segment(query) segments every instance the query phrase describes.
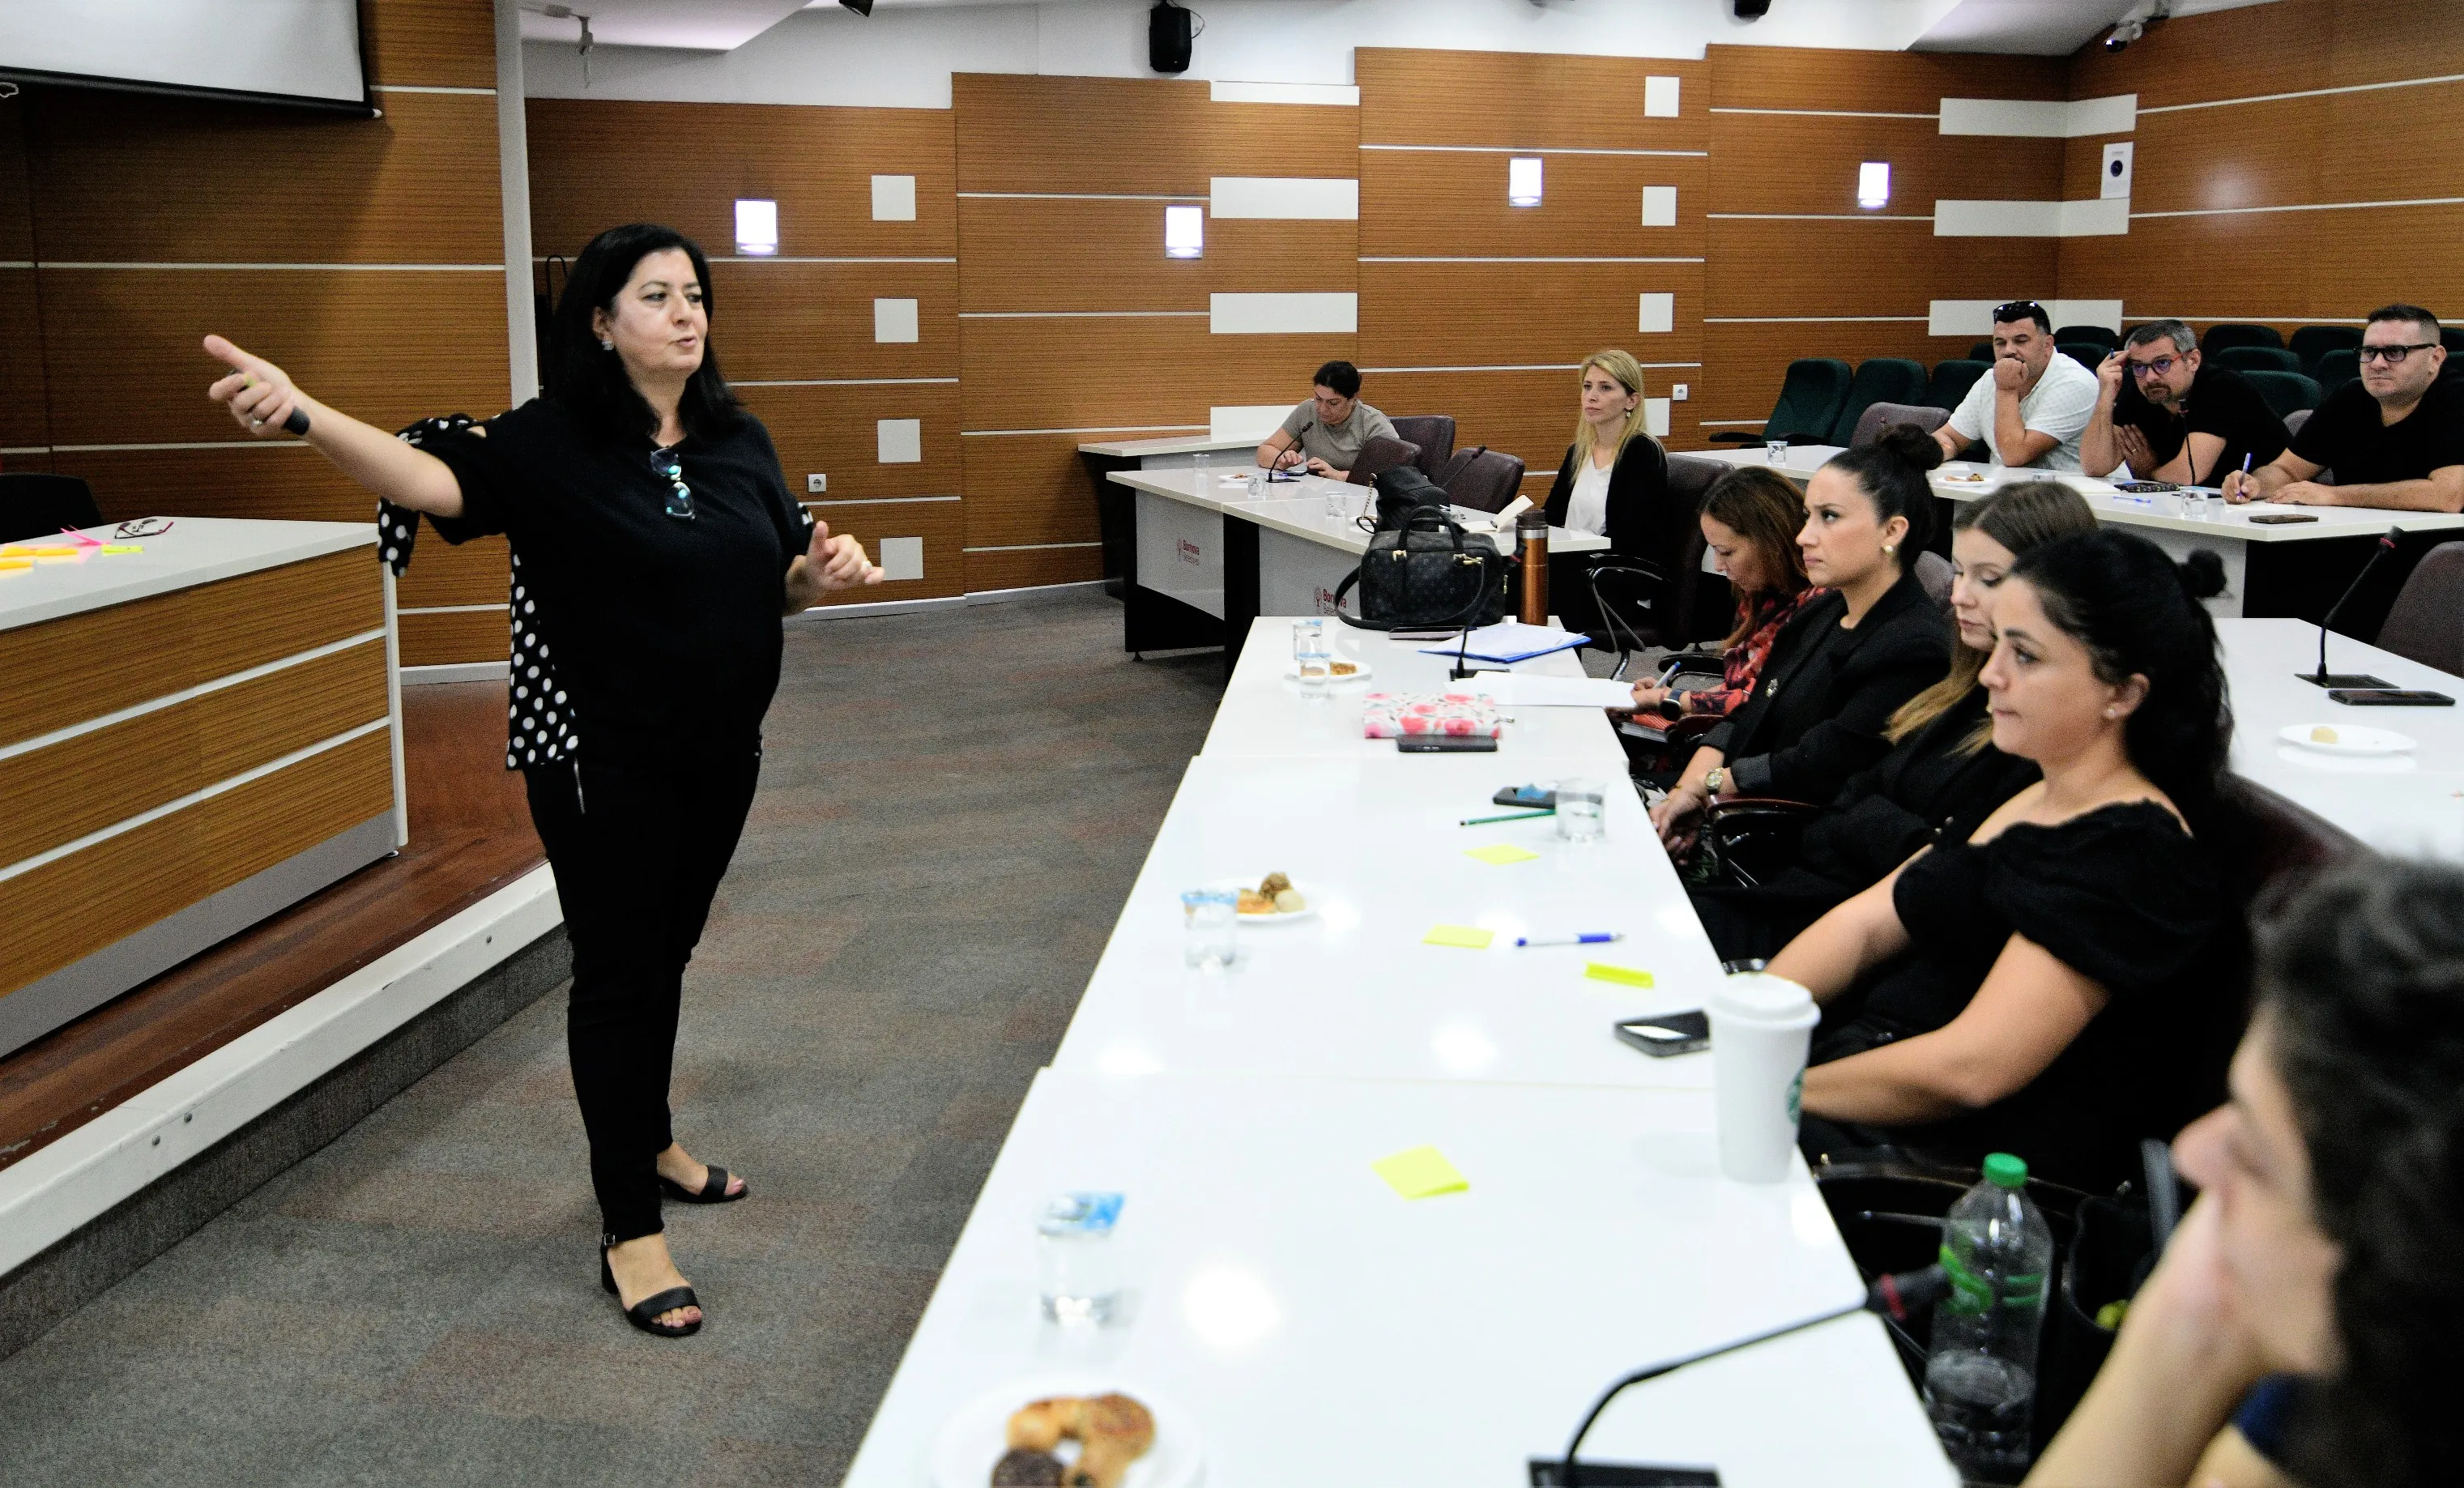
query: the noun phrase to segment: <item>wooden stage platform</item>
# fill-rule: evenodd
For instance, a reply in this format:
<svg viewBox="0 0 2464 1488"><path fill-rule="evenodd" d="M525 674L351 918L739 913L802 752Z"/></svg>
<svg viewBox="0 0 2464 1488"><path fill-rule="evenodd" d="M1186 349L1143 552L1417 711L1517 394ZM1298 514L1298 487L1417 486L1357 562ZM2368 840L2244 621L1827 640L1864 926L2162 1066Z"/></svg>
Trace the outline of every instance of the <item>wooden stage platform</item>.
<svg viewBox="0 0 2464 1488"><path fill-rule="evenodd" d="M545 860L528 818L520 776L504 770L506 685L492 682L406 687L403 712L410 837L409 845L0 1061L0 1170L9 1167L515 880Z"/></svg>

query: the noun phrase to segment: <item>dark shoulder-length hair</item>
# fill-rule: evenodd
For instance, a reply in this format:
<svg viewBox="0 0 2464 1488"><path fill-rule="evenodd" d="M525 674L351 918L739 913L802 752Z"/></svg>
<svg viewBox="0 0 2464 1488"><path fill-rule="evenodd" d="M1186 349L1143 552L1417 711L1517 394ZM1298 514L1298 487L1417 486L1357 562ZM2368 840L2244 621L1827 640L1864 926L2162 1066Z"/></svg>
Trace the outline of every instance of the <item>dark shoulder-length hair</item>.
<svg viewBox="0 0 2464 1488"><path fill-rule="evenodd" d="M637 223L606 230L594 238L575 261L554 315L543 359L545 395L604 437L620 442L657 436L659 419L631 383L616 351L603 346L592 325L593 311L615 312L615 303L643 257L672 250L687 253L699 283L704 310L715 319L715 295L707 257L697 244L671 227ZM690 437L709 437L732 427L744 416L706 337L700 366L687 383L678 416Z"/></svg>
<svg viewBox="0 0 2464 1488"><path fill-rule="evenodd" d="M2009 576L2033 586L2050 623L2085 647L2098 678L2111 686L2136 675L2146 678L2146 697L2124 724L2123 746L2132 765L2198 824L2200 809L2212 802L2228 758L2233 724L2214 622L2199 600L2213 575L2203 565L2185 568L2145 538L2112 528L2102 528L2049 541L2020 554Z"/></svg>
<svg viewBox="0 0 2464 1488"><path fill-rule="evenodd" d="M2464 1376L2456 1341L2464 1332L2464 872L2449 865L2364 858L2338 868L2255 914L2258 1004L2274 1016L2273 1060L2289 1090L2310 1161L2313 1220L2343 1254L2332 1290L2339 1362L2299 1400L2288 1437L2292 1471L2313 1488L2420 1488L2452 1481L2464 1454L2464 1413L2454 1410Z"/></svg>

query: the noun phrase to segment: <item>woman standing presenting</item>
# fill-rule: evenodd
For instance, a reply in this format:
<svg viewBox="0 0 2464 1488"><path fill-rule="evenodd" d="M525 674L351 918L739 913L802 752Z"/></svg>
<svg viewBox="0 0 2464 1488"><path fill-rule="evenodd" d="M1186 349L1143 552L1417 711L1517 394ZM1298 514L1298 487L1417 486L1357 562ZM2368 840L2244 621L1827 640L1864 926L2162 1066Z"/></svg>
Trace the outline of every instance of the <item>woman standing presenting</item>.
<svg viewBox="0 0 2464 1488"><path fill-rule="evenodd" d="M684 971L749 810L759 770L761 720L779 680L782 616L813 605L825 591L881 581L859 543L804 518L788 492L767 431L736 402L709 351L709 274L701 250L671 229L635 224L603 232L575 262L548 346L551 392L483 425L432 423L399 440L309 398L277 367L212 336L205 349L235 369L209 390L255 436L294 430L389 504L382 539L389 557L410 540L411 513L426 514L450 542L504 532L515 550L509 766L523 769L532 814L555 875L575 958L567 1038L604 1225L602 1279L636 1327L667 1337L697 1331L703 1313L664 1244L660 1193L706 1204L746 1197L743 1182L692 1158L671 1137L667 1099Z"/></svg>

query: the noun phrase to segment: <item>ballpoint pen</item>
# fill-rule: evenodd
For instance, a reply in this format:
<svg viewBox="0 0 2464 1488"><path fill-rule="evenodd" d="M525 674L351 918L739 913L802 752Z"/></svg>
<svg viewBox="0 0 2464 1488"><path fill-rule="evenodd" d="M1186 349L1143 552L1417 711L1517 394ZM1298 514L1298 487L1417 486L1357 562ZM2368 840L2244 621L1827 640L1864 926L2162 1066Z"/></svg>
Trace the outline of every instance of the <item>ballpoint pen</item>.
<svg viewBox="0 0 2464 1488"><path fill-rule="evenodd" d="M1555 816L1555 811L1551 808L1532 811L1461 820L1460 825L1465 826L1529 820Z"/></svg>
<svg viewBox="0 0 2464 1488"><path fill-rule="evenodd" d="M1518 948L1535 948L1613 943L1624 939L1624 932L1586 932L1577 935L1562 937L1518 937L1515 943Z"/></svg>

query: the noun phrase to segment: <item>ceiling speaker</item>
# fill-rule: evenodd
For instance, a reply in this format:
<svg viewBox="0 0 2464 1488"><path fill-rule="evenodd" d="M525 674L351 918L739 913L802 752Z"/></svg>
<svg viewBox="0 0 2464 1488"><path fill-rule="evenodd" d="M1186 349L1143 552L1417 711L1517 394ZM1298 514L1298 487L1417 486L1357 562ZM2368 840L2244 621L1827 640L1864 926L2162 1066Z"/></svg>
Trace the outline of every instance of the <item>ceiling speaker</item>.
<svg viewBox="0 0 2464 1488"><path fill-rule="evenodd" d="M1771 0L1732 0L1735 17L1746 22L1761 18L1769 11Z"/></svg>

